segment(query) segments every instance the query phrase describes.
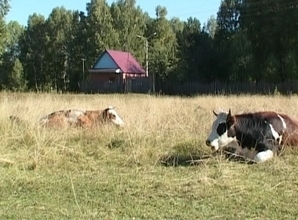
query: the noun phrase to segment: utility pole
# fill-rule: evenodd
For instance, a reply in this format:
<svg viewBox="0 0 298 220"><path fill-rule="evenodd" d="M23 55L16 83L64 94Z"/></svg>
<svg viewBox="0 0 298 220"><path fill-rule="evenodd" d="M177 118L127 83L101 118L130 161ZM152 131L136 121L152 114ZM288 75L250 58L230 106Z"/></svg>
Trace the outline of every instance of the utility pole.
<svg viewBox="0 0 298 220"><path fill-rule="evenodd" d="M148 77L149 73L148 74L149 66L148 53L149 49L148 51L148 43L149 45L148 40L146 37L145 42L145 47L146 51L145 49L145 55L146 69L146 77Z"/></svg>
<svg viewBox="0 0 298 220"><path fill-rule="evenodd" d="M82 62L83 78L83 82L85 77L84 71L85 72L84 64L86 59L85 58L81 58Z"/></svg>
<svg viewBox="0 0 298 220"><path fill-rule="evenodd" d="M145 40L145 59L146 67L144 68L146 68L145 72L146 70L146 77L150 76L149 75L149 42L148 40L152 37L156 35L156 32L154 32L154 33L147 37L141 36L142 35L138 35L136 36ZM155 95L155 73L153 73L152 76L152 90L154 91L152 91Z"/></svg>

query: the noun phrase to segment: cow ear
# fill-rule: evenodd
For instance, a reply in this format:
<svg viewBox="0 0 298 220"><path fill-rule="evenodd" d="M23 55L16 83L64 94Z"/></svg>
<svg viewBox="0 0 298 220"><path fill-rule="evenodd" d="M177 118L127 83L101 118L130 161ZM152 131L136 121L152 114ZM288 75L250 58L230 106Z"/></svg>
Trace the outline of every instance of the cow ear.
<svg viewBox="0 0 298 220"><path fill-rule="evenodd" d="M226 124L227 122L228 127L230 127L234 124L235 118L231 115L231 111L229 108L229 111L227 115Z"/></svg>
<svg viewBox="0 0 298 220"><path fill-rule="evenodd" d="M218 114L213 110L213 114L217 117Z"/></svg>
<svg viewBox="0 0 298 220"><path fill-rule="evenodd" d="M103 110L102 113L102 117L105 119L107 117L108 111L111 109L107 108ZM101 117L101 115L98 115L98 117Z"/></svg>

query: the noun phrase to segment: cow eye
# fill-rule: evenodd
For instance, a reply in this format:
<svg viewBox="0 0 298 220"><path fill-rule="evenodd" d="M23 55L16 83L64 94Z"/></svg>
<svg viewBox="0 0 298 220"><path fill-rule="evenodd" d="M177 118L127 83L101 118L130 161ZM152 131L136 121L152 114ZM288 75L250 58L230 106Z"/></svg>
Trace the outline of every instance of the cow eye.
<svg viewBox="0 0 298 220"><path fill-rule="evenodd" d="M226 123L220 123L217 128L217 131L218 135L221 135L225 133L227 129Z"/></svg>
<svg viewBox="0 0 298 220"><path fill-rule="evenodd" d="M113 114L109 114L109 118L111 119L115 119L117 117Z"/></svg>

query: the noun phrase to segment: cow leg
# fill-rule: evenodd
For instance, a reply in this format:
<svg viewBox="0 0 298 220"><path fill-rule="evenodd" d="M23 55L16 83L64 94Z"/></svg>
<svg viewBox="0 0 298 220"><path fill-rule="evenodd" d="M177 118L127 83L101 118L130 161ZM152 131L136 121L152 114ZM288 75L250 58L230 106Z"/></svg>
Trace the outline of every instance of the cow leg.
<svg viewBox="0 0 298 220"><path fill-rule="evenodd" d="M272 158L273 158L274 154L272 150L268 149L269 150L259 152L254 158L254 161L258 163L264 162Z"/></svg>
<svg viewBox="0 0 298 220"><path fill-rule="evenodd" d="M276 145L275 147L274 143L266 143L268 144L263 143L259 143L256 148L256 149L258 152L254 158L254 161L258 163L264 162L272 158L273 158L274 154L274 150L276 149Z"/></svg>

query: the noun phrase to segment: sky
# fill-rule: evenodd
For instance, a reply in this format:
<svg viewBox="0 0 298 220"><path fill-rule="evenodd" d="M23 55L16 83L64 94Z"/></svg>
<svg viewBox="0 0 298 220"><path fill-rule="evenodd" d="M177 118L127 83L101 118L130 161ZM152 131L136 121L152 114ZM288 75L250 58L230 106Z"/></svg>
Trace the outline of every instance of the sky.
<svg viewBox="0 0 298 220"><path fill-rule="evenodd" d="M166 7L168 13L167 18L170 19L174 17L177 17L184 21L190 17L197 18L202 25L207 22L211 15L213 15L216 17L217 12L219 8L221 0L208 0L210 1L202 0L149 0L136 0L136 5L140 7L143 11L148 13L150 17L155 18L155 10L156 6L160 5ZM22 25L27 26L28 17L34 13L43 15L47 19L53 8L63 6L69 10L74 10L85 11L86 7L86 3L90 2L90 0L43 0L45 1L37 0L10 0L10 11L6 17L6 22L13 21L17 21ZM107 0L109 5L115 1L111 0Z"/></svg>

